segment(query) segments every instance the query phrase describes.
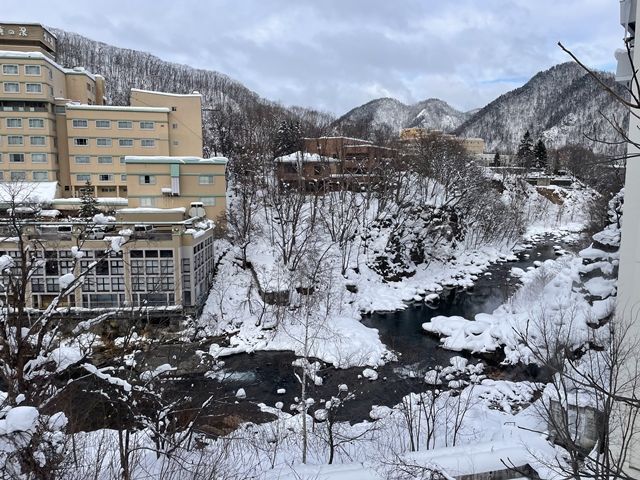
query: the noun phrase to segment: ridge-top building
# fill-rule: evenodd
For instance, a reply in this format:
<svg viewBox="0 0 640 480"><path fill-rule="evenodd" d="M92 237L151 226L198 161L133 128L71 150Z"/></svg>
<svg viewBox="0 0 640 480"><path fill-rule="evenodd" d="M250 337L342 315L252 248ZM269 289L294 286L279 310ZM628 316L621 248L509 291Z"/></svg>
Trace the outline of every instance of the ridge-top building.
<svg viewBox="0 0 640 480"><path fill-rule="evenodd" d="M225 157L203 159L202 98L199 93L179 94L131 89L130 106L107 105L105 79L80 67L66 68L56 62L56 37L48 28L38 24L0 22L0 191L0 210L4 216L14 186L23 186L32 193L23 203L37 203L39 212L48 212L46 220L41 214L26 226L26 235L47 245L48 263L32 279L28 298L30 307L45 308L60 290L57 278L71 269L70 247L81 243L88 259L97 257L105 248L105 239L126 231L127 243L99 266L67 304L71 307L102 308L134 306L167 306L198 307L205 299L212 281L214 220L221 218L226 209ZM97 200L98 206L115 214L108 222L87 232L80 221L60 220L64 212L72 215L81 205L80 197L89 190ZM16 255L16 245L8 234L0 239L0 254Z"/></svg>

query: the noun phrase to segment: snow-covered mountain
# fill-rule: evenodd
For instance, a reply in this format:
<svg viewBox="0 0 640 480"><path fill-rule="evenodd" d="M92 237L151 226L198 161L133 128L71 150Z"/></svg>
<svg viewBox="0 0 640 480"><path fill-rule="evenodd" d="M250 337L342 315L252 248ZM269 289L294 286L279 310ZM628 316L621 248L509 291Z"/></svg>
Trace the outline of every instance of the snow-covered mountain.
<svg viewBox="0 0 640 480"><path fill-rule="evenodd" d="M567 62L538 73L523 86L501 96L477 112L456 129L456 133L465 137L480 137L485 139L488 151L515 152L524 132L528 129L534 138L543 138L548 147L559 147L569 143L582 145L602 153L618 154L623 147L590 141L588 137L594 137L611 142L616 140L616 133L606 119L615 119L625 125L628 117L626 110L587 73L578 64ZM623 95L623 89L615 83L613 75L603 72L595 72L602 81Z"/></svg>
<svg viewBox="0 0 640 480"><path fill-rule="evenodd" d="M385 130L392 134L396 134L403 128L415 126L446 131L451 131L458 127L468 118L468 114L457 110L442 100L432 98L410 105L405 104L394 98L380 98L355 108L346 113L334 122L333 127L336 132L359 136L367 136L367 132L371 132Z"/></svg>

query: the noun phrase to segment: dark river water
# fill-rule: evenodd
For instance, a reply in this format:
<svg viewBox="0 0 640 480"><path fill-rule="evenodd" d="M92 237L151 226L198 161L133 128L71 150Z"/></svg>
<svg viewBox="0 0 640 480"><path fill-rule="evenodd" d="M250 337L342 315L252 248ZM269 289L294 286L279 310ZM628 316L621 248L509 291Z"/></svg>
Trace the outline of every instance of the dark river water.
<svg viewBox="0 0 640 480"><path fill-rule="evenodd" d="M338 392L338 385L345 383L356 397L345 404L339 413L340 420L360 421L368 418L372 405L394 406L405 395L411 392L424 391L430 387L423 382L424 372L438 365L448 366L450 358L458 355L465 356L472 363L485 362L485 371L490 377L516 380L537 379L539 374L536 369L524 366L501 367L499 354L483 358L445 350L439 347L439 339L424 333L421 324L438 315L459 315L470 319L480 312L490 313L507 300L518 284L518 280L508 274L513 267L525 269L532 266L534 261L557 258L553 245L560 245L568 250L576 250L577 246L546 238L533 247L519 253L517 261L493 264L476 282L474 288L467 290L444 290L440 301L435 307L420 303L413 304L403 311L367 315L361 320L365 325L378 330L381 340L398 355L398 360L376 369L380 378L373 382L360 376L364 368L337 370L329 366L321 371L323 385L309 387L309 396L316 400L327 399ZM258 412L257 403L263 403L272 406L281 401L287 411L300 391L300 386L295 378L291 364L295 357L291 352L257 352L252 354L240 354L224 358L224 378L208 379L199 374L175 381L167 388L177 395L188 394L201 400L214 393L218 399L211 417L237 416L239 420L260 421L269 417ZM234 393L241 387L246 391L246 399L237 400ZM286 393L278 394L277 389L285 389Z"/></svg>

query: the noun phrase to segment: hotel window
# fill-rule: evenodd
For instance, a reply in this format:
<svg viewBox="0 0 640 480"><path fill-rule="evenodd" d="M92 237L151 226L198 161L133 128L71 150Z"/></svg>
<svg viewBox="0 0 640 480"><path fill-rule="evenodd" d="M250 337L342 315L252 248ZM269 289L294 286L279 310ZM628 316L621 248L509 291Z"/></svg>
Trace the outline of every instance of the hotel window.
<svg viewBox="0 0 640 480"><path fill-rule="evenodd" d="M35 146L45 146L46 144L46 137L44 136L31 136L30 139L30 145Z"/></svg>
<svg viewBox="0 0 640 480"><path fill-rule="evenodd" d="M133 125L132 121L118 121L117 126L118 124L118 129L132 129Z"/></svg>
<svg viewBox="0 0 640 480"><path fill-rule="evenodd" d="M140 197L140 206L143 207L153 207L154 205L154 198L152 197Z"/></svg>
<svg viewBox="0 0 640 480"><path fill-rule="evenodd" d="M19 93L20 91L19 83L15 82L4 82L4 86L3 86L5 94L6 93Z"/></svg>
<svg viewBox="0 0 640 480"><path fill-rule="evenodd" d="M11 181L21 181L26 180L26 172L22 171L12 171L11 174Z"/></svg>
<svg viewBox="0 0 640 480"><path fill-rule="evenodd" d="M72 122L73 128L88 128L88 120L84 119L73 119Z"/></svg>
<svg viewBox="0 0 640 480"><path fill-rule="evenodd" d="M107 129L111 128L111 121L109 120L96 120L96 128Z"/></svg>
<svg viewBox="0 0 640 480"><path fill-rule="evenodd" d="M172 126L173 129L177 129L178 128L178 124L177 123L173 123Z"/></svg>
<svg viewBox="0 0 640 480"><path fill-rule="evenodd" d="M122 147L133 147L133 139L119 139L119 146Z"/></svg>
<svg viewBox="0 0 640 480"><path fill-rule="evenodd" d="M40 76L41 74L41 67L38 65L25 65L25 75L34 76Z"/></svg>
<svg viewBox="0 0 640 480"><path fill-rule="evenodd" d="M156 183L156 177L152 175L140 175L139 178L139 183L142 185L155 185Z"/></svg>
<svg viewBox="0 0 640 480"><path fill-rule="evenodd" d="M11 135L7 137L8 141L8 145L23 145L23 136L13 135Z"/></svg>
<svg viewBox="0 0 640 480"><path fill-rule="evenodd" d="M100 174L99 177L99 181L102 182L109 182L113 181L113 175L111 174Z"/></svg>
<svg viewBox="0 0 640 480"><path fill-rule="evenodd" d="M112 158L111 156L99 156L98 159L98 164L111 164L113 163Z"/></svg>
<svg viewBox="0 0 640 480"><path fill-rule="evenodd" d="M75 163L78 164L89 164L90 162L90 157L88 156L75 156Z"/></svg>
<svg viewBox="0 0 640 480"><path fill-rule="evenodd" d="M112 139L110 138L97 138L96 141L97 146L102 147L110 147L112 144Z"/></svg>
<svg viewBox="0 0 640 480"><path fill-rule="evenodd" d="M31 155L31 159L32 163L47 163L47 154L45 153L32 153Z"/></svg>
<svg viewBox="0 0 640 480"><path fill-rule="evenodd" d="M142 139L141 142L141 146L144 147L155 147L155 140L153 139Z"/></svg>
<svg viewBox="0 0 640 480"><path fill-rule="evenodd" d="M7 118L6 121L7 128L22 128L22 119L18 118Z"/></svg>
<svg viewBox="0 0 640 480"><path fill-rule="evenodd" d="M10 64L6 64L2 66L3 74L8 75L17 75L19 74L18 65Z"/></svg>
<svg viewBox="0 0 640 480"><path fill-rule="evenodd" d="M44 119L38 118L30 118L29 121L29 128L44 128L45 124L44 123Z"/></svg>
<svg viewBox="0 0 640 480"><path fill-rule="evenodd" d="M24 154L20 153L10 153L9 156L9 162L12 163L24 163Z"/></svg>
<svg viewBox="0 0 640 480"><path fill-rule="evenodd" d="M141 121L140 124L140 129L143 129L150 130L155 128L155 122L151 121Z"/></svg>
<svg viewBox="0 0 640 480"><path fill-rule="evenodd" d="M214 182L214 176L199 176L199 183L200 185L204 185L213 184Z"/></svg>
<svg viewBox="0 0 640 480"><path fill-rule="evenodd" d="M121 156L120 159L120 164L126 164L126 158L125 156Z"/></svg>
<svg viewBox="0 0 640 480"><path fill-rule="evenodd" d="M66 107L63 105L55 105L54 110L55 113L58 114L64 114L66 111Z"/></svg>
<svg viewBox="0 0 640 480"><path fill-rule="evenodd" d="M27 83L26 86L26 92L29 93L42 93L42 84L38 83Z"/></svg>
<svg viewBox="0 0 640 480"><path fill-rule="evenodd" d="M77 146L88 146L88 139L86 138L75 138L74 141L74 145Z"/></svg>
<svg viewBox="0 0 640 480"><path fill-rule="evenodd" d="M91 175L89 174L77 174L76 177L77 182L80 182L85 183L90 182L91 178Z"/></svg>
<svg viewBox="0 0 640 480"><path fill-rule="evenodd" d="M33 180L36 181L47 181L48 179L48 172L46 171L34 171L33 174Z"/></svg>
<svg viewBox="0 0 640 480"><path fill-rule="evenodd" d="M202 197L201 196L200 201L204 206L215 206L216 204L216 198L214 197Z"/></svg>
<svg viewBox="0 0 640 480"><path fill-rule="evenodd" d="M126 182L127 180L127 175L125 174L121 174L121 180L122 182Z"/></svg>

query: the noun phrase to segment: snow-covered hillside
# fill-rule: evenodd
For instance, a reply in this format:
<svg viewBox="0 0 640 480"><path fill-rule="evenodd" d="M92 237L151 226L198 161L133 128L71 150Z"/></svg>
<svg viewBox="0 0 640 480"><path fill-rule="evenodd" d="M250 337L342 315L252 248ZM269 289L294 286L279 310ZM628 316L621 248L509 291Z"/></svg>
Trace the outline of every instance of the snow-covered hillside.
<svg viewBox="0 0 640 480"><path fill-rule="evenodd" d="M548 147L558 147L568 144L578 144L602 153L620 153L620 147L590 141L587 136L600 138L609 141L616 140L614 129L607 123L607 117L625 123L629 113L588 74L578 65L571 61L553 67L536 75L522 87L506 93L483 108L461 125L455 132L464 137L480 137L485 139L488 151L514 153L525 131L529 130L534 137L542 137ZM613 75L603 72L596 72L601 80L622 94L622 88L615 83Z"/></svg>

